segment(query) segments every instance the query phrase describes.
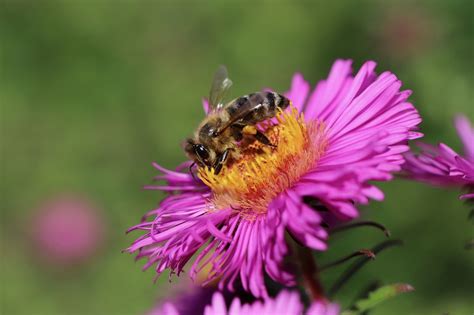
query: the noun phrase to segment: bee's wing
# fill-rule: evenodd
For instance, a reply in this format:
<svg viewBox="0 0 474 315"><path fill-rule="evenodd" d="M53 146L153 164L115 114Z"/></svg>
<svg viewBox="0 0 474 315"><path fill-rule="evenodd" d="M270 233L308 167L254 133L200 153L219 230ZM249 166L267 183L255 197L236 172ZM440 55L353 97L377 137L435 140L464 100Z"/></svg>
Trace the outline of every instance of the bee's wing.
<svg viewBox="0 0 474 315"><path fill-rule="evenodd" d="M241 119L245 118L248 115L254 111L258 110L259 108L263 106L261 103L254 106L246 108L242 108L229 119L226 123L218 128L217 133L218 134L220 134L225 130Z"/></svg>
<svg viewBox="0 0 474 315"><path fill-rule="evenodd" d="M228 78L228 74L227 70L225 66L221 65L215 73L213 81L210 92L209 99L210 108L213 110L220 110L223 106L223 100L226 94L229 90L232 85L232 81Z"/></svg>

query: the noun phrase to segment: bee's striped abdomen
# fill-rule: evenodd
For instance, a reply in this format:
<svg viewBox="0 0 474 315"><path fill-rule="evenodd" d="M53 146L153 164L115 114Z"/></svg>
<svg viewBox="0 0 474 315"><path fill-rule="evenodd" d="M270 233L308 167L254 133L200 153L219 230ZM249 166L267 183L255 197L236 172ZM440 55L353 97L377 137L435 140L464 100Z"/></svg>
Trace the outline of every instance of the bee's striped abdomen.
<svg viewBox="0 0 474 315"><path fill-rule="evenodd" d="M274 92L258 92L240 97L229 104L226 108L226 110L230 117L234 117L236 115L244 115L244 117L238 121L239 123L246 124L255 124L264 120L275 117L278 112L278 107L282 110L286 109L289 106L290 102L286 97Z"/></svg>

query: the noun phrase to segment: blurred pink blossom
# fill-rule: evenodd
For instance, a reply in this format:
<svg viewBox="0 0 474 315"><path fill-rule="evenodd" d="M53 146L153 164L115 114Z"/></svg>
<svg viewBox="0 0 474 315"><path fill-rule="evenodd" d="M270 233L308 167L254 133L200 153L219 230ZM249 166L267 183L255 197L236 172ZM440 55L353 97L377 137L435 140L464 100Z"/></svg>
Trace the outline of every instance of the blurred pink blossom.
<svg viewBox="0 0 474 315"><path fill-rule="evenodd" d="M440 31L439 26L429 12L420 8L413 6L409 6L386 9L380 16L382 17L377 28L376 34L378 45L383 52L391 57L400 58L405 58L415 56L427 50L431 46L439 35Z"/></svg>
<svg viewBox="0 0 474 315"><path fill-rule="evenodd" d="M99 210L86 199L81 197L70 195L62 195L53 198L45 202L34 212L31 224L31 237L34 249L42 259L51 264L64 265L74 265L85 262L94 255L104 239L104 223L99 213Z"/></svg>

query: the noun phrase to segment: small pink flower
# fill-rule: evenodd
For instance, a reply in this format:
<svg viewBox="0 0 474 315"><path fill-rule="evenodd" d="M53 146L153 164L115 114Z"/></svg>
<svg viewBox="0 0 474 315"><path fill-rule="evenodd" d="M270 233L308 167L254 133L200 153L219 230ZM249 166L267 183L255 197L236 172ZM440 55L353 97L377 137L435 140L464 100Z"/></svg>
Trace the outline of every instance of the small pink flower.
<svg viewBox="0 0 474 315"><path fill-rule="evenodd" d="M266 135L277 147L272 150L256 150L251 148L243 152L242 159L224 169L216 176L212 170L200 169L198 175L202 181L197 181L189 172L183 171L191 162L186 163L175 170L168 170L157 164L153 166L163 174L156 179L164 180L166 184L147 187L170 193L157 207L145 216L154 218L130 228L146 232L128 248L129 253L138 251L137 258L147 258L144 269L154 266L158 275L167 269L179 275L191 260L190 276L194 278L203 273L208 276L206 283L218 280L220 288L226 285L231 291L235 281L240 277L243 287L257 297L268 297L264 282L265 275L287 286L295 285L294 275L284 262L284 258L290 251L286 236L289 235L300 243L314 250L326 250L327 233L321 225L328 215L339 220L349 220L358 216L357 204L368 204L369 199L382 200L384 195L372 182L392 180L392 172L399 171L404 161L403 153L408 150L407 141L422 136L415 131L421 120L414 106L407 101L411 91L400 91L401 83L394 74L387 72L377 75L374 71L376 64L370 61L364 64L356 75L352 76L351 61L338 59L333 66L328 78L318 83L313 91L300 73L294 76L290 90L285 94L294 104L290 110L280 114L265 130ZM319 213L320 209L329 210L328 214Z"/></svg>
<svg viewBox="0 0 474 315"><path fill-rule="evenodd" d="M403 168L411 178L439 186L466 186L471 192L460 196L461 199L465 199L474 198L474 193L471 193L474 189L474 130L465 116L458 116L455 120L455 126L459 136L464 146L464 155L460 155L445 144L441 143L437 146L420 143L419 146L423 151L417 155L411 152L406 154L406 163Z"/></svg>
<svg viewBox="0 0 474 315"><path fill-rule="evenodd" d="M202 314L206 306L211 303L213 295L217 292L217 288L205 288L191 285L188 282L179 286L178 290L166 298L165 300L159 301L147 315L189 315Z"/></svg>
<svg viewBox="0 0 474 315"><path fill-rule="evenodd" d="M235 298L229 308L226 307L223 297L219 292L215 293L211 305L205 308L204 315L231 315L235 314L246 315L271 315L275 314L296 315L302 315L304 308L299 296L296 292L283 291L274 299L268 299L262 302L258 301L251 304L242 304L238 298ZM335 304L327 304L323 302L317 302L312 304L310 308L306 314L311 315L339 315L339 307Z"/></svg>
<svg viewBox="0 0 474 315"><path fill-rule="evenodd" d="M242 304L239 298L234 298L230 306L227 306L223 296L220 292L214 293L211 304L205 307L204 311L204 315L273 315L281 314L288 315L339 315L339 305L323 302L314 302L306 312L304 312L304 306L296 292L282 291L275 299L270 298L264 301L257 301L250 304ZM177 305L170 303L166 303L154 312L153 315L184 315L179 310ZM199 312L196 308L196 314Z"/></svg>
<svg viewBox="0 0 474 315"><path fill-rule="evenodd" d="M46 261L53 264L68 265L75 265L83 262L90 258L96 251L102 242L104 229L103 222L96 208L90 204L90 202L82 198L70 196L62 196L53 199L42 205L34 215L31 224L31 235L34 246L34 250Z"/></svg>

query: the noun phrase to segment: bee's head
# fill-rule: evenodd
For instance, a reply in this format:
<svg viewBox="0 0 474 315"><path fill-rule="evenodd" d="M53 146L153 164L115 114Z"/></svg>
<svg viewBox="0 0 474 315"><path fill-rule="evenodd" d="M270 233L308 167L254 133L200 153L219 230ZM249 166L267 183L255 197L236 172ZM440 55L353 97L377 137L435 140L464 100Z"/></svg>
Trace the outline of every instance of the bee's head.
<svg viewBox="0 0 474 315"><path fill-rule="evenodd" d="M185 143L184 149L188 156L201 166L205 166L212 167L214 164L215 156L215 152L204 144L197 143L192 139L187 139Z"/></svg>

